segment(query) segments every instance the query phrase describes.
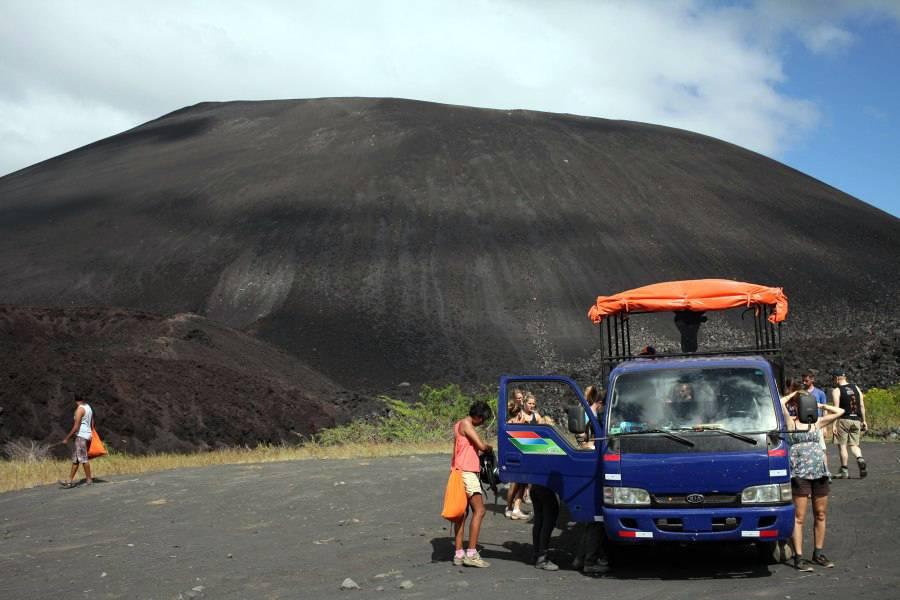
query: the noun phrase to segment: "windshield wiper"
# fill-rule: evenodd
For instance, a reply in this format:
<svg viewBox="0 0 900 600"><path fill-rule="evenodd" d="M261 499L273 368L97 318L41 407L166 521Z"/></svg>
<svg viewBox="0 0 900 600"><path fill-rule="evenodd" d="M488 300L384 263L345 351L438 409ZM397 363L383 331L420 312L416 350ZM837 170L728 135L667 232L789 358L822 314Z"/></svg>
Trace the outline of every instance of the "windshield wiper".
<svg viewBox="0 0 900 600"><path fill-rule="evenodd" d="M679 430L707 431L718 432L728 435L754 445L758 444L757 440L749 436L726 429L718 426L706 425L699 425L688 428L679 428Z"/></svg>
<svg viewBox="0 0 900 600"><path fill-rule="evenodd" d="M660 429L650 429L646 430L615 434L618 436L626 436L646 434L661 434L667 438L675 440L691 447L695 447L695 443L683 436L674 433L668 430Z"/></svg>

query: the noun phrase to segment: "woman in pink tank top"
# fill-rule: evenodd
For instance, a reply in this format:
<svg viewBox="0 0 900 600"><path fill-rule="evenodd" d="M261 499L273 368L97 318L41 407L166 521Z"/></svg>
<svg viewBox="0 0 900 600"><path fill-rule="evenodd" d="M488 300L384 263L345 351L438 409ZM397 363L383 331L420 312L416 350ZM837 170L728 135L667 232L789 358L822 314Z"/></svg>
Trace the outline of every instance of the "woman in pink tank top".
<svg viewBox="0 0 900 600"><path fill-rule="evenodd" d="M491 452L493 448L482 441L475 428L492 418L492 409L484 402L479 401L470 406L469 415L456 423L454 427L454 449L451 467L461 471L466 489L469 509L462 519L454 524L455 532L455 554L453 564L459 566L486 567L490 565L481 558L477 550L477 544L481 526L485 513L485 509L479 477L480 467L479 452ZM470 512L472 516L469 532L468 549L463 549L465 520Z"/></svg>

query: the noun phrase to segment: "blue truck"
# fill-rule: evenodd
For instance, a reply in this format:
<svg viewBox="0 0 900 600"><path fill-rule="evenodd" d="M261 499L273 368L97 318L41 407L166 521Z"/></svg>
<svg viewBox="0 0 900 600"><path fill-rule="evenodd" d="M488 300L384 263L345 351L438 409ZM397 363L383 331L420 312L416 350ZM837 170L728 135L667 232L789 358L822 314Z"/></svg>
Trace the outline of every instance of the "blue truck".
<svg viewBox="0 0 900 600"><path fill-rule="evenodd" d="M601 383L605 389L605 402L599 415L593 413L576 381L564 376L504 375L500 381L498 409L498 462L501 481L538 484L554 489L575 522L603 522L610 552L614 554L618 544L720 542L753 542L766 562L776 561L793 529L794 513L791 496L789 454L780 402L778 381L783 378L780 321L772 318L777 308L766 298L748 305L756 335L753 347L696 352L696 344L682 339L682 352L632 352L629 320L636 314L662 311L657 306L625 302L626 310L612 311L601 320ZM523 423L506 421L516 392L532 393L540 406L564 408L555 412L566 417ZM710 302L691 309L690 294L681 293L679 310L694 310L691 318L699 323ZM787 312L785 299L780 319Z"/></svg>

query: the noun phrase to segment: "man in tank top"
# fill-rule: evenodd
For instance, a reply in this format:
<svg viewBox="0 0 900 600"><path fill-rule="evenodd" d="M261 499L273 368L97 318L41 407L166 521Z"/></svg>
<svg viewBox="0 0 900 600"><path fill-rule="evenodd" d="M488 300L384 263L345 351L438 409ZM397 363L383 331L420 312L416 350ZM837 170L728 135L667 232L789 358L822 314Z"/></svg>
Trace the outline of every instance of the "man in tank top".
<svg viewBox="0 0 900 600"><path fill-rule="evenodd" d="M59 480L60 485L65 488L75 487L74 481L79 465L82 465L85 475L85 485L92 485L92 474L87 452L92 435L93 411L89 404L81 397L77 395L76 400L77 407L74 414L73 426L62 442L64 444L68 444L70 438L74 437L75 441L72 458L72 466L68 480Z"/></svg>
<svg viewBox="0 0 900 600"><path fill-rule="evenodd" d="M849 382L844 369L840 368L833 371L835 387L831 392L832 405L845 409L844 413L835 426L834 437L839 446L841 466L839 472L835 477L841 479L849 478L848 461L848 450L856 459L859 470L859 477L864 478L867 474L867 466L859 445L861 433L867 431L867 427L863 394L858 386Z"/></svg>

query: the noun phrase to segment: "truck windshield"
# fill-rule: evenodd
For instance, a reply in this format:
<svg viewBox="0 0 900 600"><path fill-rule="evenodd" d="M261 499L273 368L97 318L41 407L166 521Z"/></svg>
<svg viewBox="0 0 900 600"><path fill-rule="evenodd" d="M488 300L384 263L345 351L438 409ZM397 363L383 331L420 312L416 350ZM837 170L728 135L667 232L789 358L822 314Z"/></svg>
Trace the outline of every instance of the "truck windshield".
<svg viewBox="0 0 900 600"><path fill-rule="evenodd" d="M754 368L681 368L677 369L657 369L622 374L615 380L610 397L609 433L613 435L655 429L680 430L721 428L736 432L754 432L767 431L777 428L775 405L764 370Z"/></svg>

